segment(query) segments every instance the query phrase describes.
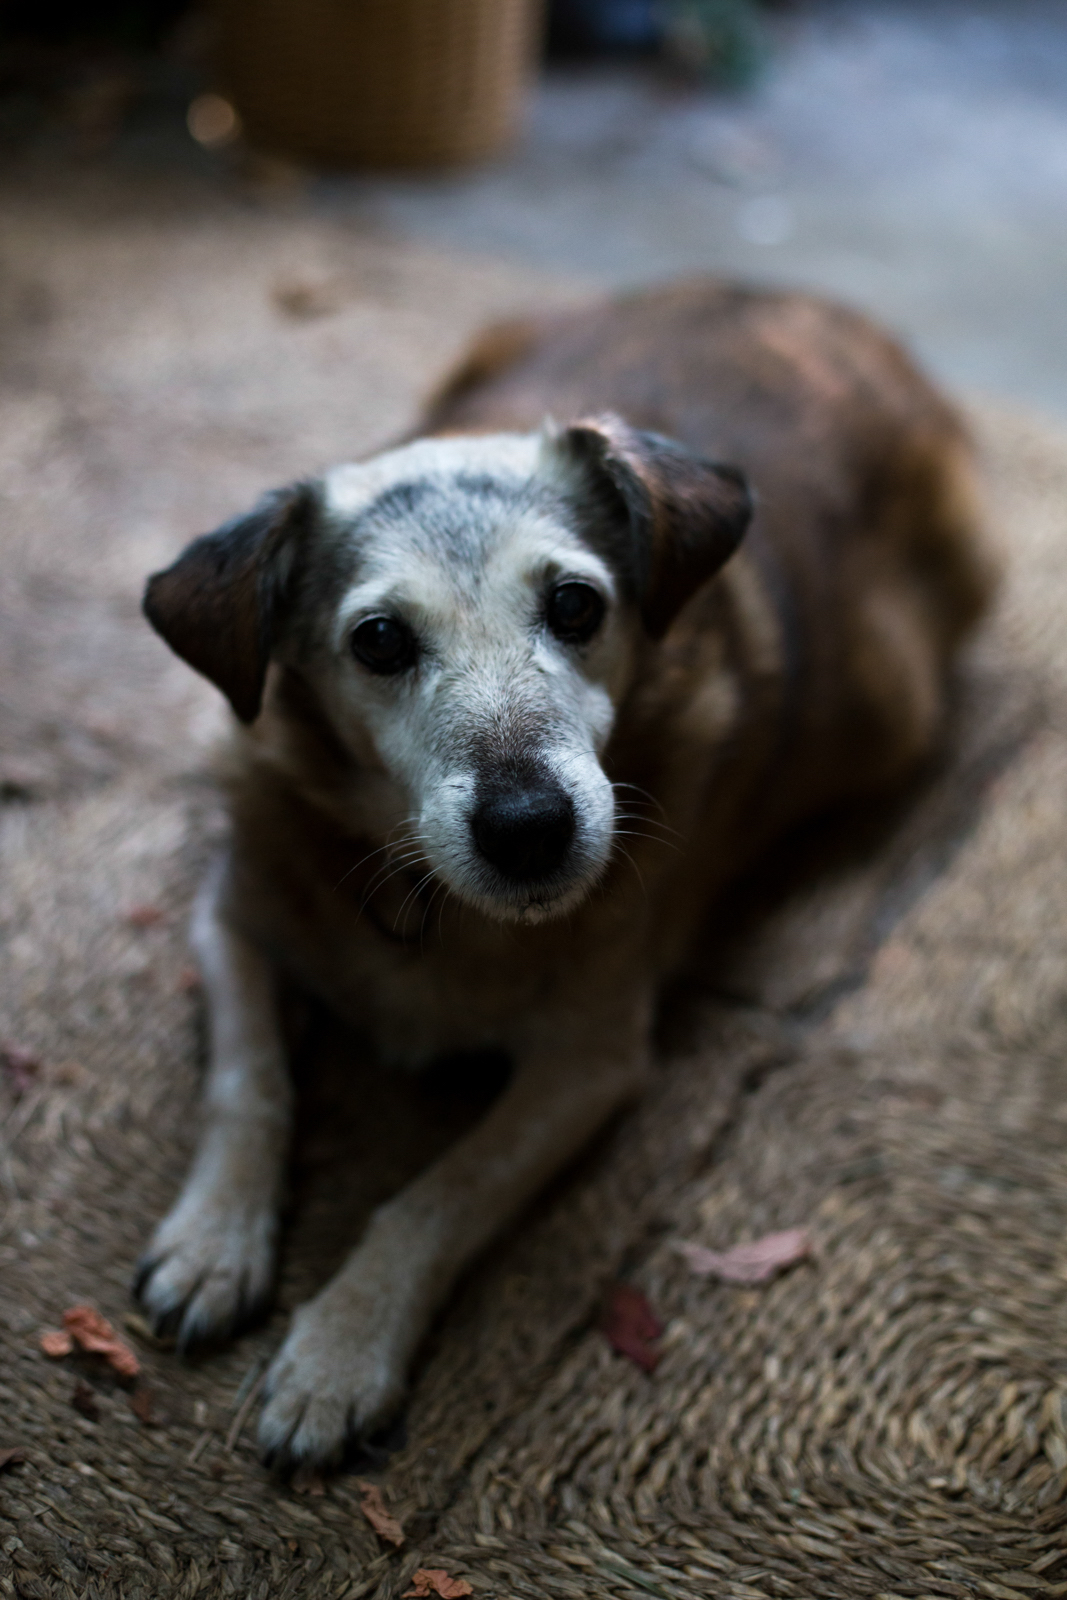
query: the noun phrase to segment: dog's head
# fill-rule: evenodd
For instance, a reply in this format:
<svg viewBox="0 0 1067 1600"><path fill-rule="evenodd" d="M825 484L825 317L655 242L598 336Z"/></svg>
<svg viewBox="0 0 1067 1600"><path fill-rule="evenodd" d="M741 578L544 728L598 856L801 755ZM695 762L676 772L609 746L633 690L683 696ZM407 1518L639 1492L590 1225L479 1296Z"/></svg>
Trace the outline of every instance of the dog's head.
<svg viewBox="0 0 1067 1600"><path fill-rule="evenodd" d="M589 892L612 854L615 796L600 761L631 678L639 635L661 638L687 599L719 569L737 546L751 513L742 475L607 415L541 434L425 439L268 497L255 511L194 542L173 566L148 581L147 617L177 653L225 692L243 722L257 718L270 660L281 661L311 685L337 739L363 775L361 823L369 793L381 833L408 825L407 841L457 896L501 920L531 920L565 911Z"/></svg>

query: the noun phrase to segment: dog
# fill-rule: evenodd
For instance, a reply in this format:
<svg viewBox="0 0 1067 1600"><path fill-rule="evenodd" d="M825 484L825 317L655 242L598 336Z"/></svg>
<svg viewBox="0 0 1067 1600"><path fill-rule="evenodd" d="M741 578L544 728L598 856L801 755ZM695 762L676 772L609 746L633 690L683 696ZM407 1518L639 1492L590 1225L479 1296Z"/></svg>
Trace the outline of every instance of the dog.
<svg viewBox="0 0 1067 1600"><path fill-rule="evenodd" d="M393 449L269 495L254 511L195 541L146 587L146 616L176 653L221 689L237 714L227 776L231 838L198 897L192 924L210 1022L205 1126L186 1186L143 1257L137 1290L152 1319L186 1346L233 1333L269 1296L293 1103L279 1018L278 981L294 981L372 1038L382 1061L417 1067L454 1051L507 1050L513 1075L480 1123L403 1191L379 1207L343 1268L295 1317L269 1372L259 1434L264 1458L282 1469L339 1462L348 1444L380 1428L401 1401L411 1357L459 1274L646 1081L656 1000L721 891L792 825L828 806L898 785L933 749L944 720L950 659L991 595L967 440L957 416L890 339L858 315L810 297L701 281L489 330L431 403L420 426Z"/></svg>

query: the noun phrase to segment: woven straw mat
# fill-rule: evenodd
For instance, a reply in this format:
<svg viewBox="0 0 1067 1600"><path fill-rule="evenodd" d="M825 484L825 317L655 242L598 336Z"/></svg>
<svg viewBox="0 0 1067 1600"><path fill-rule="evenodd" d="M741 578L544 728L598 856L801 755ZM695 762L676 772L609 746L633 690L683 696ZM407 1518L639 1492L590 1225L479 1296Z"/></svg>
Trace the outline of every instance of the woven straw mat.
<svg viewBox="0 0 1067 1600"><path fill-rule="evenodd" d="M418 1567L442 1568L484 1597L1067 1596L1067 1095L1067 433L986 402L971 407L987 463L992 527L1008 558L1003 602L963 668L949 753L904 804L796 840L726 918L732 943L702 954L664 1011L660 1070L644 1105L610 1131L459 1288L421 1357L404 1426L363 1465L407 1531L402 1548L381 1543L362 1514L353 1474L300 1494L258 1466L249 1394L293 1307L333 1270L369 1212L479 1115L481 1089L379 1076L324 1018L297 1062L303 1109L278 1309L263 1330L192 1364L141 1338L140 1417L125 1389L77 1363L47 1361L37 1342L71 1304L89 1301L122 1328L133 1261L179 1184L195 1135L201 1016L182 931L192 889L220 822L206 755L224 719L214 696L153 639L136 611L142 575L270 484L377 444L410 418L417 394L483 317L570 292L508 268L432 257L308 219L99 196L87 177L74 193L9 194L0 296L7 361L0 397L0 871L0 1038L40 1059L1 1084L0 1447L26 1451L0 1474L0 1595L71 1600L399 1596ZM815 1255L759 1289L696 1278L673 1246L680 1237L720 1248L795 1224L811 1228ZM653 1375L612 1352L596 1323L606 1284L621 1277L643 1290L666 1326Z"/></svg>

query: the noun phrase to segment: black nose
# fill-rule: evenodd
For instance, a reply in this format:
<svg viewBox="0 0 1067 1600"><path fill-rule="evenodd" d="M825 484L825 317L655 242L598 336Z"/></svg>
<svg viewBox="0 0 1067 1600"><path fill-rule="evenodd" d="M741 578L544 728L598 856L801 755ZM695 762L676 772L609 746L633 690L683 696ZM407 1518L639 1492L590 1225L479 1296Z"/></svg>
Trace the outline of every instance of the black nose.
<svg viewBox="0 0 1067 1600"><path fill-rule="evenodd" d="M546 878L562 865L575 833L574 809L572 802L561 786L551 778L539 778L496 786L484 792L471 821L471 829L478 850L502 875L516 882L528 882Z"/></svg>

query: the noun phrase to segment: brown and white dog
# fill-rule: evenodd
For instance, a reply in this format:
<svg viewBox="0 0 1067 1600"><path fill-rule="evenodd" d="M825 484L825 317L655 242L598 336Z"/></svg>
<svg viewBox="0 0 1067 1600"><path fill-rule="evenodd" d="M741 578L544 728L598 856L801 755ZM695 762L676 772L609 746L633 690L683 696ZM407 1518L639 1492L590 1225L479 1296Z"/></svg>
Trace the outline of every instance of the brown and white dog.
<svg viewBox="0 0 1067 1600"><path fill-rule="evenodd" d="M487 333L432 406L418 437L372 459L273 494L250 514L198 540L147 586L147 616L176 652L226 692L240 721L229 785L233 837L201 893L193 925L211 1019L206 1125L186 1187L149 1246L138 1283L144 1306L186 1344L230 1332L271 1289L292 1099L278 1017L277 980L294 979L372 1037L383 1060L417 1065L449 1052L491 1046L512 1054L513 1077L479 1126L375 1215L344 1267L297 1315L270 1372L260 1434L265 1455L281 1464L336 1461L349 1438L374 1430L400 1401L411 1356L459 1273L644 1082L655 999L718 892L787 826L823 806L900 781L938 738L949 656L988 598L990 573L975 534L966 443L956 418L895 345L860 317L806 297L698 283Z"/></svg>

